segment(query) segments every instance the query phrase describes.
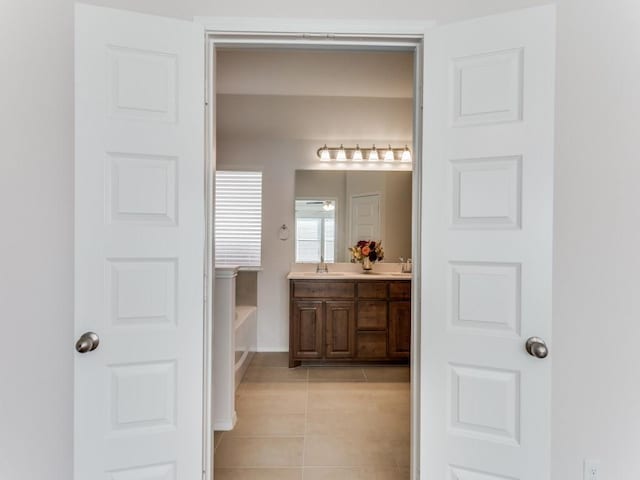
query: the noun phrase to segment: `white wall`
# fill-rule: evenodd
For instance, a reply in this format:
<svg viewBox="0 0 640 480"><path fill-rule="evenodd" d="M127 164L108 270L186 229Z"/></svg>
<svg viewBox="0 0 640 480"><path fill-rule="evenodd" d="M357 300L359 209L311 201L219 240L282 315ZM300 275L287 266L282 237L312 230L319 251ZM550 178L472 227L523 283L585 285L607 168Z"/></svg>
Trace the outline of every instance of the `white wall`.
<svg viewBox="0 0 640 480"><path fill-rule="evenodd" d="M351 51L302 50L282 49L248 49L244 50L219 50L216 59L218 68L216 90L219 94L244 95L330 96L340 97L412 98L413 93L413 52L384 51L362 51L355 54Z"/></svg>
<svg viewBox="0 0 640 480"><path fill-rule="evenodd" d="M8 2L3 0L0 6L0 219L0 478L10 480L69 480L72 476L72 392L73 328L73 139L72 10L70 1Z"/></svg>
<svg viewBox="0 0 640 480"><path fill-rule="evenodd" d="M640 4L634 0L600 1L563 0L559 2L557 112L557 149L555 203L555 240L553 353L553 480L582 479L581 462L585 457L602 459L602 480L640 479L640 350L637 345L640 338L640 192L640 177Z"/></svg>
<svg viewBox="0 0 640 480"><path fill-rule="evenodd" d="M556 256L554 274L554 395L553 480L578 480L581 459L589 454L602 458L606 479L631 479L640 476L639 436L640 397L637 379L638 297L638 195L637 127L640 123L637 90L640 25L638 5L634 0L562 0L559 4L559 41L556 206ZM13 480L72 479L72 393L73 303L72 271L73 157L72 0L3 0L0 4L0 106L0 209L2 221L0 240L0 436L0 478ZM101 4L187 18L196 15L281 15L305 17L447 19L472 16L548 2L544 0L442 0L354 1L328 0L321 2L234 0L139 0L102 0Z"/></svg>

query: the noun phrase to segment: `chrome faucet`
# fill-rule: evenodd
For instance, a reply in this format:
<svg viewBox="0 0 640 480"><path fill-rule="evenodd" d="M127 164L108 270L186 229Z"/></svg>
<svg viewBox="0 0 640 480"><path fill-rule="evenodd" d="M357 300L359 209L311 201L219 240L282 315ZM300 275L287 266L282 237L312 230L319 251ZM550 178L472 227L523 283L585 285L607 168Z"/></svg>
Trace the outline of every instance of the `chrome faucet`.
<svg viewBox="0 0 640 480"><path fill-rule="evenodd" d="M412 273L412 261L409 257L405 263L405 261L404 257L400 257L399 259L401 263L401 273Z"/></svg>
<svg viewBox="0 0 640 480"><path fill-rule="evenodd" d="M328 273L328 267L324 260L324 258L322 255L321 258L320 262L317 266L316 271L316 273Z"/></svg>

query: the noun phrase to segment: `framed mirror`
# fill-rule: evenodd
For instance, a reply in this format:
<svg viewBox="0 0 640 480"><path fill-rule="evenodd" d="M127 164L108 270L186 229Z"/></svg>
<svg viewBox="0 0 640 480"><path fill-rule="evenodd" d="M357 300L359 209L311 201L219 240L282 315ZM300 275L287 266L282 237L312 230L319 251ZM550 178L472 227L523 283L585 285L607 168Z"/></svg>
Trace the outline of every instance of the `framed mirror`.
<svg viewBox="0 0 640 480"><path fill-rule="evenodd" d="M319 263L322 256L326 263L347 262L351 260L348 248L361 240L381 241L385 251L385 261L398 262L400 257L411 257L412 172L398 171L339 171L297 170L295 177L295 234L294 262L299 263Z"/></svg>

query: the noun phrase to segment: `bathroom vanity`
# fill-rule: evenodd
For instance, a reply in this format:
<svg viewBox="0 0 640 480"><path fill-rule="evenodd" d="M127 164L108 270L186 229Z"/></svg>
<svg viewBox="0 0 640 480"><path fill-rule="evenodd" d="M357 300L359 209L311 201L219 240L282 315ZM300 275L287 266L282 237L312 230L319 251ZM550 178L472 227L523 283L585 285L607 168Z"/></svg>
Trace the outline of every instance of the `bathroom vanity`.
<svg viewBox="0 0 640 480"><path fill-rule="evenodd" d="M304 363L316 364L329 363L337 364L360 363L409 363L411 336L411 275L394 273L370 274L330 274L297 273L291 272L288 277L290 284L290 325L289 366L294 367Z"/></svg>

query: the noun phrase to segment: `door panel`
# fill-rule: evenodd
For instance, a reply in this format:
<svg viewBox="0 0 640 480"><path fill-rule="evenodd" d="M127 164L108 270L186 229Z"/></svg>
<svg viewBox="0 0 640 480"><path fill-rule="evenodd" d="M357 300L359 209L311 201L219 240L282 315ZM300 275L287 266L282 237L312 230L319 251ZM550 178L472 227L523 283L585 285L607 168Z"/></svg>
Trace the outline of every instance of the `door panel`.
<svg viewBox="0 0 640 480"><path fill-rule="evenodd" d="M311 301L295 300L293 303L293 312L294 316L293 327L293 341L294 357L297 359L317 359L322 358L324 353L323 342L323 331L324 305L322 301Z"/></svg>
<svg viewBox="0 0 640 480"><path fill-rule="evenodd" d="M421 466L423 478L540 480L549 478L550 400L551 360L529 357L524 347L527 337L538 336L550 343L551 317L555 10L551 5L437 27L425 36L424 105L422 292L421 387Z"/></svg>
<svg viewBox="0 0 640 480"><path fill-rule="evenodd" d="M350 200L351 204L351 227L350 234L351 238L350 245L354 245L361 240L380 240L381 223L380 212L380 203L381 199L379 194L372 194L370 195L364 195L352 196Z"/></svg>
<svg viewBox="0 0 640 480"><path fill-rule="evenodd" d="M200 478L202 474L203 327L204 203L203 29L186 22L78 4L76 8L75 54L76 89L75 230L75 335L94 330L101 339L97 350L75 356L75 480L152 478L173 479Z"/></svg>
<svg viewBox="0 0 640 480"><path fill-rule="evenodd" d="M353 358L355 351L355 307L354 302L343 302L327 301L325 309L326 315L326 358Z"/></svg>
<svg viewBox="0 0 640 480"><path fill-rule="evenodd" d="M389 355L398 358L407 358L410 356L411 342L411 301L391 301L389 304Z"/></svg>

